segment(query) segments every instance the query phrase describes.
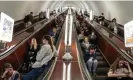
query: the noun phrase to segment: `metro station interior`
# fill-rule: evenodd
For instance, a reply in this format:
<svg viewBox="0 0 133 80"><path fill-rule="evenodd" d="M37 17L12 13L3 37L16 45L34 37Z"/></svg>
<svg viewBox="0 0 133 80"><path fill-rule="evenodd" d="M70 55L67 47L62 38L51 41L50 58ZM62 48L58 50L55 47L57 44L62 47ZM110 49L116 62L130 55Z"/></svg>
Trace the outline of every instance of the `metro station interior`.
<svg viewBox="0 0 133 80"><path fill-rule="evenodd" d="M32 1L0 1L0 80L133 80L133 30L132 26L133 24L133 1L123 1L117 0L119 1L108 0L110 1L103 0L99 1L87 0L55 0L37 1L39 0Z"/></svg>

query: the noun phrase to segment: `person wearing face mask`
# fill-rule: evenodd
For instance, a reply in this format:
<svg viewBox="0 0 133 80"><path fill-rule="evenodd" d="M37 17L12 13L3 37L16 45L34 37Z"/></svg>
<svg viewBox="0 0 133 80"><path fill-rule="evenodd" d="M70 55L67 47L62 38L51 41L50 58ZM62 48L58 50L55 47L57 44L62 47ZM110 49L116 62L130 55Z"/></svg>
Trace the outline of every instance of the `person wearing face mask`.
<svg viewBox="0 0 133 80"><path fill-rule="evenodd" d="M96 55L95 50L96 52L96 46L94 45L90 45L88 53L87 51L84 57L86 63L88 67L89 71L92 75L96 75L96 70L98 63L97 58L96 60Z"/></svg>
<svg viewBox="0 0 133 80"><path fill-rule="evenodd" d="M110 80L129 80L129 78L133 78L133 75L132 71L128 62L124 60L120 57L118 57L115 62L111 65L110 69L107 75L108 75L109 79Z"/></svg>
<svg viewBox="0 0 133 80"><path fill-rule="evenodd" d="M53 57L55 52L53 44L52 39L49 35L45 35L42 40L43 45L42 45L40 50L39 50L37 54L35 63L32 65L33 70L24 76L23 80L37 80L37 78L44 70L48 63Z"/></svg>
<svg viewBox="0 0 133 80"><path fill-rule="evenodd" d="M113 20L112 18L112 22L109 24L108 28L112 31L117 34L118 32L118 24L116 22L116 18L114 18Z"/></svg>
<svg viewBox="0 0 133 80"><path fill-rule="evenodd" d="M9 63L5 63L4 66L4 70L5 70L2 76L1 75L2 80L20 80L20 75L18 71L14 70L11 64Z"/></svg>

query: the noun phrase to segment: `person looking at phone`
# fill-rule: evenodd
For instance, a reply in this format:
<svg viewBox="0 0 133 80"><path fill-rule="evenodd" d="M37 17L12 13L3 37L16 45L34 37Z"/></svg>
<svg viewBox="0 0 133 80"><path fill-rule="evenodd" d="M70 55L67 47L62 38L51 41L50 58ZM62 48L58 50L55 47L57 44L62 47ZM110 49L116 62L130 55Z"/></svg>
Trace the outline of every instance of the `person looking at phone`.
<svg viewBox="0 0 133 80"><path fill-rule="evenodd" d="M132 71L128 62L124 60L120 57L118 58L117 59L113 64L112 64L108 73L108 77L114 77L109 79L115 80L119 80L117 79L122 80L128 80L128 78L132 78L133 77L132 72Z"/></svg>
<svg viewBox="0 0 133 80"><path fill-rule="evenodd" d="M5 63L4 66L4 72L2 76L1 75L2 80L20 80L20 75L18 71L14 70L11 64L9 63Z"/></svg>

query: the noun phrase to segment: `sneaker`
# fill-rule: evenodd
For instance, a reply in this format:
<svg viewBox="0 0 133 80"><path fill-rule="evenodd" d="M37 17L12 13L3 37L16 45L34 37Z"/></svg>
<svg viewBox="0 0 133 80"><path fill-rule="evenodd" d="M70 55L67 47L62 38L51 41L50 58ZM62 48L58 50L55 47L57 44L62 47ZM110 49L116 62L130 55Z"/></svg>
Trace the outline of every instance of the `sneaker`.
<svg viewBox="0 0 133 80"><path fill-rule="evenodd" d="M94 72L93 71L93 76L94 76L98 75Z"/></svg>
<svg viewBox="0 0 133 80"><path fill-rule="evenodd" d="M92 77L93 73L91 72L89 72Z"/></svg>

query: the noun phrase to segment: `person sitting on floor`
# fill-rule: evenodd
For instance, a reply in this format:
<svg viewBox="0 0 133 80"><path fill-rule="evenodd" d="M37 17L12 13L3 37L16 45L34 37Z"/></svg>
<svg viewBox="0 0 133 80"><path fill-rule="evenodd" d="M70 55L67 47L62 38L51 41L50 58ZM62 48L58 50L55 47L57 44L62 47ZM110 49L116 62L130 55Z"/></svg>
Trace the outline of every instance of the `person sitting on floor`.
<svg viewBox="0 0 133 80"><path fill-rule="evenodd" d="M112 64L108 73L108 77L112 77L109 79L114 80L128 80L129 76L131 78L133 78L133 73L128 62L124 60L120 57L119 56L113 64Z"/></svg>

